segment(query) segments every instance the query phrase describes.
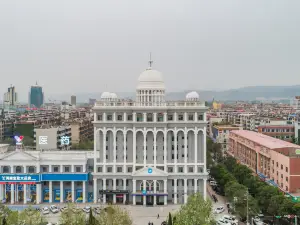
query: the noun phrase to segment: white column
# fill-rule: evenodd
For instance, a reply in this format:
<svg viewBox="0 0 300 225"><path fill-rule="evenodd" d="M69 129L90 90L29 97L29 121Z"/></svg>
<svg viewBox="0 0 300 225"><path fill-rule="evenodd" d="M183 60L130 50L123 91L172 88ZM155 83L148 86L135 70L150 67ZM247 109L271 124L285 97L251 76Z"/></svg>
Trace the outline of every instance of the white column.
<svg viewBox="0 0 300 225"><path fill-rule="evenodd" d="M185 112L184 115L184 120L185 122L188 121L187 118L187 112Z"/></svg>
<svg viewBox="0 0 300 225"><path fill-rule="evenodd" d="M15 202L15 185L13 184L11 184L11 204L14 204Z"/></svg>
<svg viewBox="0 0 300 225"><path fill-rule="evenodd" d="M136 168L135 169L136 161L136 130L134 126L133 128L133 172L135 172Z"/></svg>
<svg viewBox="0 0 300 225"><path fill-rule="evenodd" d="M64 201L64 184L63 186L64 182L62 181L60 181L60 203L63 203Z"/></svg>
<svg viewBox="0 0 300 225"><path fill-rule="evenodd" d="M23 184L23 198L24 204L27 204L27 185L25 184Z"/></svg>
<svg viewBox="0 0 300 225"><path fill-rule="evenodd" d="M136 194L136 180L134 179L132 180L133 184L133 193ZM133 205L136 205L136 197L137 196L133 195Z"/></svg>
<svg viewBox="0 0 300 225"><path fill-rule="evenodd" d="M97 120L97 115L98 114L94 113L94 122L98 121Z"/></svg>
<svg viewBox="0 0 300 225"><path fill-rule="evenodd" d="M116 122L116 113L114 111L113 116L113 122Z"/></svg>
<svg viewBox="0 0 300 225"><path fill-rule="evenodd" d="M167 128L165 128L164 133L164 171L167 172L167 136L168 138L167 133Z"/></svg>
<svg viewBox="0 0 300 225"><path fill-rule="evenodd" d="M144 161L144 166L145 168L147 163L145 162L147 161L146 158L146 142L147 144L146 140L147 134L146 132L148 131L144 131L144 146L143 144L144 148L144 157L143 155Z"/></svg>
<svg viewBox="0 0 300 225"><path fill-rule="evenodd" d="M103 130L103 157L102 155L103 159L103 165L104 163L102 170L103 173L107 172L106 171L106 151L107 153L106 146L106 137L107 133L105 127Z"/></svg>
<svg viewBox="0 0 300 225"><path fill-rule="evenodd" d="M178 155L177 150L177 130L175 127L174 134L174 160L175 168L174 172L176 173L178 172L177 163L177 153Z"/></svg>
<svg viewBox="0 0 300 225"><path fill-rule="evenodd" d="M164 116L164 122L167 122L167 113L165 111Z"/></svg>
<svg viewBox="0 0 300 225"><path fill-rule="evenodd" d="M1 184L0 185L0 200L3 200L4 198L4 191L5 185Z"/></svg>
<svg viewBox="0 0 300 225"><path fill-rule="evenodd" d="M52 181L49 181L49 203L52 203L53 199L53 188Z"/></svg>
<svg viewBox="0 0 300 225"><path fill-rule="evenodd" d="M187 128L185 128L184 137L184 163L185 163L184 167L184 171L185 173L189 172L187 170L187 142L188 144L187 140L188 134Z"/></svg>
<svg viewBox="0 0 300 225"><path fill-rule="evenodd" d="M86 182L84 181L82 182L83 188L82 192L83 194L83 203L86 203Z"/></svg>
<svg viewBox="0 0 300 225"><path fill-rule="evenodd" d="M188 203L187 202L187 179L184 179L184 204Z"/></svg>
<svg viewBox="0 0 300 225"><path fill-rule="evenodd" d="M36 184L36 190L37 188L36 193L37 191L36 200L37 204L40 204L41 202L41 194L42 196L41 189L41 184Z"/></svg>
<svg viewBox="0 0 300 225"><path fill-rule="evenodd" d="M126 179L123 179L123 190L126 191ZM126 202L126 196L127 198L126 194L123 194L123 204L127 203Z"/></svg>
<svg viewBox="0 0 300 225"><path fill-rule="evenodd" d="M72 198L72 202L75 202L76 198L75 200L75 182L73 181L72 180L71 185Z"/></svg>
<svg viewBox="0 0 300 225"><path fill-rule="evenodd" d="M203 179L204 186L203 189L203 196L206 201L207 195L207 179Z"/></svg>
<svg viewBox="0 0 300 225"><path fill-rule="evenodd" d="M157 142L156 138L157 140L156 135L157 135L156 128L154 128L153 136L154 140L153 144L154 142L153 148L154 146L154 166L156 169L157 159L157 147L156 142Z"/></svg>
<svg viewBox="0 0 300 225"><path fill-rule="evenodd" d="M117 132L115 127L114 126L113 135L113 172L115 175L116 171L116 147L117 143L116 145Z"/></svg>
<svg viewBox="0 0 300 225"><path fill-rule="evenodd" d="M132 117L134 123L135 122L137 121L136 116L136 112L133 112L133 119Z"/></svg>
<svg viewBox="0 0 300 225"><path fill-rule="evenodd" d="M197 131L198 131L197 128L194 132L194 147L195 145L194 149L194 153L195 157L194 162L195 163L194 172L197 173L198 171L197 165L198 159L198 153L197 149L198 151L198 145L197 147L198 143L198 139L197 136L198 138Z"/></svg>
<svg viewBox="0 0 300 225"><path fill-rule="evenodd" d="M99 139L99 136L97 134L97 129L98 128L94 127L94 173L98 172L97 171L97 156L96 158L97 154L97 143ZM96 115L96 113L93 114ZM101 157L102 156L98 157L101 158ZM103 151L105 151L104 149Z"/></svg>
<svg viewBox="0 0 300 225"><path fill-rule="evenodd" d="M127 113L125 111L123 114L124 119L123 117L123 121L125 122L127 121Z"/></svg>
<svg viewBox="0 0 300 225"><path fill-rule="evenodd" d="M174 179L174 204L177 204L177 199L178 201L177 194L177 179Z"/></svg>
<svg viewBox="0 0 300 225"><path fill-rule="evenodd" d="M164 180L164 192L166 195L167 191L167 180ZM164 196L164 205L167 205L167 197L169 196Z"/></svg>
<svg viewBox="0 0 300 225"><path fill-rule="evenodd" d="M123 173L126 173L126 161L127 163L126 156L126 148L127 144L126 139L126 128L124 128L124 131L123 136L124 134L123 139L124 139L123 144L123 148L124 162L123 169Z"/></svg>
<svg viewBox="0 0 300 225"><path fill-rule="evenodd" d="M102 183L103 181L103 191L106 190L106 178L103 178ZM103 204L106 204L106 194L103 194Z"/></svg>
<svg viewBox="0 0 300 225"><path fill-rule="evenodd" d="M174 119L173 117L175 123L176 121L177 123L177 112L174 112Z"/></svg>
<svg viewBox="0 0 300 225"><path fill-rule="evenodd" d="M203 143L202 149L203 148L202 150L201 148L201 153L203 150L204 157L203 155L204 160L203 158L204 164L204 170L205 174L207 172L206 157L206 127L204 127L203 130L203 140L204 138Z"/></svg>
<svg viewBox="0 0 300 225"><path fill-rule="evenodd" d="M107 113L103 112L102 119L104 121L106 121L106 114Z"/></svg>
<svg viewBox="0 0 300 225"><path fill-rule="evenodd" d="M197 116L198 118L198 113L196 112L195 111L194 118L195 116L194 121L197 122L198 120Z"/></svg>
<svg viewBox="0 0 300 225"><path fill-rule="evenodd" d="M145 113L143 113L143 122L147 122L147 114Z"/></svg>
<svg viewBox="0 0 300 225"><path fill-rule="evenodd" d="M98 194L97 189L97 180L95 177L93 180L93 184L94 190L93 191L94 203L97 203L97 195L98 197L97 192Z"/></svg>
<svg viewBox="0 0 300 225"><path fill-rule="evenodd" d="M157 191L157 180L153 180L154 184L154 192L156 195ZM155 194L153 199L154 199L153 205L156 205L157 203L157 198Z"/></svg>
<svg viewBox="0 0 300 225"><path fill-rule="evenodd" d="M146 180L143 180L143 189L146 190ZM144 194L143 199L143 205L146 205L146 197Z"/></svg>
<svg viewBox="0 0 300 225"><path fill-rule="evenodd" d="M116 178L113 178L113 190L116 190ZM113 194L113 203L116 204L116 194Z"/></svg>
<svg viewBox="0 0 300 225"><path fill-rule="evenodd" d="M198 179L194 179L194 193L197 193L197 183Z"/></svg>

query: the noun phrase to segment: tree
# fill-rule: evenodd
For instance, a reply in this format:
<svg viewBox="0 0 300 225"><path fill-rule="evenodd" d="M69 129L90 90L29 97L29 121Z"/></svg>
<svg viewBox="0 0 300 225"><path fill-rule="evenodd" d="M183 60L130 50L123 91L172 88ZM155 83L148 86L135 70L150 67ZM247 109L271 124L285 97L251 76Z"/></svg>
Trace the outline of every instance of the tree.
<svg viewBox="0 0 300 225"><path fill-rule="evenodd" d="M176 218L175 222L173 219L173 225L194 225L198 224L205 225L211 225L215 224L214 217L212 211L212 204L210 200L204 200L202 195L200 193L196 193L196 194L189 196L187 203L188 204L182 205L180 209L176 214Z"/></svg>
<svg viewBox="0 0 300 225"><path fill-rule="evenodd" d="M86 221L84 212L83 211L76 208L75 208L74 204L68 204L67 208L61 213L60 219L60 223L66 225L81 225L85 224Z"/></svg>
<svg viewBox="0 0 300 225"><path fill-rule="evenodd" d="M123 209L118 206L110 206L104 209L100 210L100 213L97 217L96 215L97 225L109 225L109 220L111 215L112 223L114 225L132 225L133 223L131 218L127 210Z"/></svg>
<svg viewBox="0 0 300 225"><path fill-rule="evenodd" d="M276 195L271 197L270 202L268 207L267 212L272 215L279 215L280 211L280 207L283 203L285 199L286 198L282 195Z"/></svg>
<svg viewBox="0 0 300 225"><path fill-rule="evenodd" d="M41 213L30 206L29 207L20 212L19 214L18 221L19 219L19 224L34 225L41 225L45 223L46 222L45 218L41 215Z"/></svg>
<svg viewBox="0 0 300 225"><path fill-rule="evenodd" d="M96 225L97 224L96 221L95 217L93 216L92 209L91 209L89 213L88 225Z"/></svg>
<svg viewBox="0 0 300 225"><path fill-rule="evenodd" d="M169 211L168 221L168 225L173 225L172 218L172 216L170 212Z"/></svg>

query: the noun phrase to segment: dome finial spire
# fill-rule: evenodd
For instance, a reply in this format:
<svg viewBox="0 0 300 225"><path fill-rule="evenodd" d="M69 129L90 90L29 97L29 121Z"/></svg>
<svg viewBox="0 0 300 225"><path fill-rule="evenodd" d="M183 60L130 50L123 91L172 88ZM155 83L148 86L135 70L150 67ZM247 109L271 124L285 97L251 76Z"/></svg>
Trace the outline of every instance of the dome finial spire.
<svg viewBox="0 0 300 225"><path fill-rule="evenodd" d="M153 63L151 55L151 51L149 57L149 67L151 68Z"/></svg>

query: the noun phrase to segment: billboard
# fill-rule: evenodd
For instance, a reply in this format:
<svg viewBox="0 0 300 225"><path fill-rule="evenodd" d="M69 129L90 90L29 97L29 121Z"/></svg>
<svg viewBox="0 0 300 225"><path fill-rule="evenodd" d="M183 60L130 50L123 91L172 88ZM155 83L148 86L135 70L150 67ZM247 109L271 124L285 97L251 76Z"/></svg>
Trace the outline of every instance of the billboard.
<svg viewBox="0 0 300 225"><path fill-rule="evenodd" d="M10 183L18 182L23 183L21 182L27 183L36 182L40 182L40 175L36 174L1 174L0 178L0 182L12 182Z"/></svg>
<svg viewBox="0 0 300 225"><path fill-rule="evenodd" d="M41 174L41 181L88 181L88 173L80 173L82 174L75 173L77 174L71 173L57 174L53 173L55 174Z"/></svg>
<svg viewBox="0 0 300 225"><path fill-rule="evenodd" d="M57 128L50 128L46 129L35 129L36 141L36 149L39 150L50 150L57 149Z"/></svg>

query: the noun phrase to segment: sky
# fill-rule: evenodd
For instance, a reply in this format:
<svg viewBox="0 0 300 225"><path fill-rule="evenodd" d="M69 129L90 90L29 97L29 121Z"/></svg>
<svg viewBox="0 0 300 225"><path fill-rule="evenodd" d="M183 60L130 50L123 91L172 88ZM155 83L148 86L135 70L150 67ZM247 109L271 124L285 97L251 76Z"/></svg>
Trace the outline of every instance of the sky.
<svg viewBox="0 0 300 225"><path fill-rule="evenodd" d="M30 86L37 82L44 87L45 96L66 93L72 94L109 91L114 92L134 92L139 74L148 67L149 53L152 52L153 67L163 73L167 91L196 90L220 90L259 85L287 85L300 84L299 68L300 50L300 1L257 0L116 0L0 0L0 93L4 93L11 84L15 86L21 100L27 100Z"/></svg>

